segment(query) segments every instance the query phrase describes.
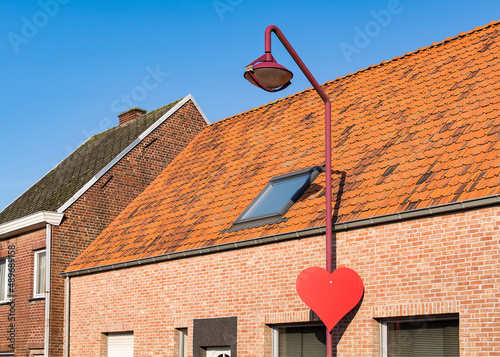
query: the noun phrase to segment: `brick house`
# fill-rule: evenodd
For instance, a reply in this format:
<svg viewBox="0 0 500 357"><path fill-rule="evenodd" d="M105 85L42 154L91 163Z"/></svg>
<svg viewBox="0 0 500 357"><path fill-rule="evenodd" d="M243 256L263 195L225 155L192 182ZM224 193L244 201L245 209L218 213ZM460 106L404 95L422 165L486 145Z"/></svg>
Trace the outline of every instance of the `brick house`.
<svg viewBox="0 0 500 357"><path fill-rule="evenodd" d="M0 356L16 356L30 356L43 355L49 343L50 356L62 356L64 312L64 279L59 275L117 215L159 174L208 123L193 97L189 96L148 113L144 109L134 108L119 115L120 125L90 138L0 213ZM9 281L15 281L11 297L8 290Z"/></svg>
<svg viewBox="0 0 500 357"><path fill-rule="evenodd" d="M243 356L247 357L324 356L325 328L294 291L296 278L304 268L325 265L324 158L324 105L314 90L309 89L209 125L201 132L157 179L124 210L63 273L69 293L66 356ZM332 99L334 267L350 267L362 277L365 288L362 301L333 328L335 356L491 356L500 354L500 232L500 80L500 22L496 22L322 85Z"/></svg>

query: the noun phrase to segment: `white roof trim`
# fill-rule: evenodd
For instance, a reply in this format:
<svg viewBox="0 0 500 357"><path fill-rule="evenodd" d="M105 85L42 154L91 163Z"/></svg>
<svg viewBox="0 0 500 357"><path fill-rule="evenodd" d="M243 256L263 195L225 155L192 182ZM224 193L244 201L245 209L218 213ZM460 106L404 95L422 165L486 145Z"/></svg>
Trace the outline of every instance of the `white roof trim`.
<svg viewBox="0 0 500 357"><path fill-rule="evenodd" d="M191 99L193 103L204 119L207 124L209 125L211 124L210 122L194 98L190 93L186 98L187 98Z"/></svg>
<svg viewBox="0 0 500 357"><path fill-rule="evenodd" d="M12 221L10 221L0 225L0 238L6 238L6 237L40 228L45 227L46 224L50 224L56 226L60 225L65 214L56 212L48 211L41 211Z"/></svg>
<svg viewBox="0 0 500 357"><path fill-rule="evenodd" d="M108 171L118 162L153 131L164 122L187 102L191 100L198 110L208 125L210 123L191 94L189 94L181 100L173 107L147 129L135 140L122 151L92 178L77 192L67 201L62 206L57 209L57 213L62 213L69 207L91 187Z"/></svg>

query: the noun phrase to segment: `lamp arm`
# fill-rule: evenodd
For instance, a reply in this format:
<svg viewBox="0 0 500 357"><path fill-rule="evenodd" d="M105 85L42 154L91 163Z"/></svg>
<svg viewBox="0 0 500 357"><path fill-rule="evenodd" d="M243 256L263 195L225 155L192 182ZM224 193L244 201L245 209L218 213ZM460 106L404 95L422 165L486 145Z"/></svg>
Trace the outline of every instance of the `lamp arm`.
<svg viewBox="0 0 500 357"><path fill-rule="evenodd" d="M271 34L273 31L283 45L307 78L314 88L318 93L324 102L330 102L330 99L326 93L316 80L298 55L284 35L278 27L274 25L269 25L265 31L265 54L271 54Z"/></svg>

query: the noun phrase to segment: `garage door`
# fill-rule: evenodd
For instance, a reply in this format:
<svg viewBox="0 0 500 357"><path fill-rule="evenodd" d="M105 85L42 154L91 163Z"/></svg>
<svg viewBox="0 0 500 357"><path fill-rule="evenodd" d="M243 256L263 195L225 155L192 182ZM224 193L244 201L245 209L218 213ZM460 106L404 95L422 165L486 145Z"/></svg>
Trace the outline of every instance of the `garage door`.
<svg viewBox="0 0 500 357"><path fill-rule="evenodd" d="M132 332L128 333L108 333L107 354L108 357L133 357L133 347L134 337Z"/></svg>

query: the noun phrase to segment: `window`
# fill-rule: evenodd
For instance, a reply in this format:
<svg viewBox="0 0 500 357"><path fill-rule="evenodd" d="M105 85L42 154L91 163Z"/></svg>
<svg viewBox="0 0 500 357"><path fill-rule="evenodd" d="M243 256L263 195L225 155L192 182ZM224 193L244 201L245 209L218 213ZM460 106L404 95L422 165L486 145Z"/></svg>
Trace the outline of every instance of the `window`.
<svg viewBox="0 0 500 357"><path fill-rule="evenodd" d="M274 328L273 335L273 357L324 357L326 352L326 328L322 325L317 325L315 326L295 326Z"/></svg>
<svg viewBox="0 0 500 357"><path fill-rule="evenodd" d="M9 289L9 259L7 258L4 258L0 259L0 303L2 302L6 302L10 300L11 293Z"/></svg>
<svg viewBox="0 0 500 357"><path fill-rule="evenodd" d="M429 316L409 319L397 320L390 320L382 322L381 345L381 357L459 357L459 321L458 317L443 317Z"/></svg>
<svg viewBox="0 0 500 357"><path fill-rule="evenodd" d="M187 357L187 343L188 329L186 328L182 328L178 329L178 337L179 345L178 356L181 357Z"/></svg>
<svg viewBox="0 0 500 357"><path fill-rule="evenodd" d="M126 332L124 333L109 333L107 337L107 357L133 357L134 343L134 337L133 332Z"/></svg>
<svg viewBox="0 0 500 357"><path fill-rule="evenodd" d="M35 252L34 259L35 262L34 267L34 290L33 297L45 297L46 268L46 250L40 250Z"/></svg>
<svg viewBox="0 0 500 357"><path fill-rule="evenodd" d="M313 168L304 170L293 173L272 178L269 182L259 194L236 220L234 225L238 225L242 223L253 222L264 224L272 223L280 221L282 215L284 215L288 210L302 195L319 174L322 170L319 166Z"/></svg>

